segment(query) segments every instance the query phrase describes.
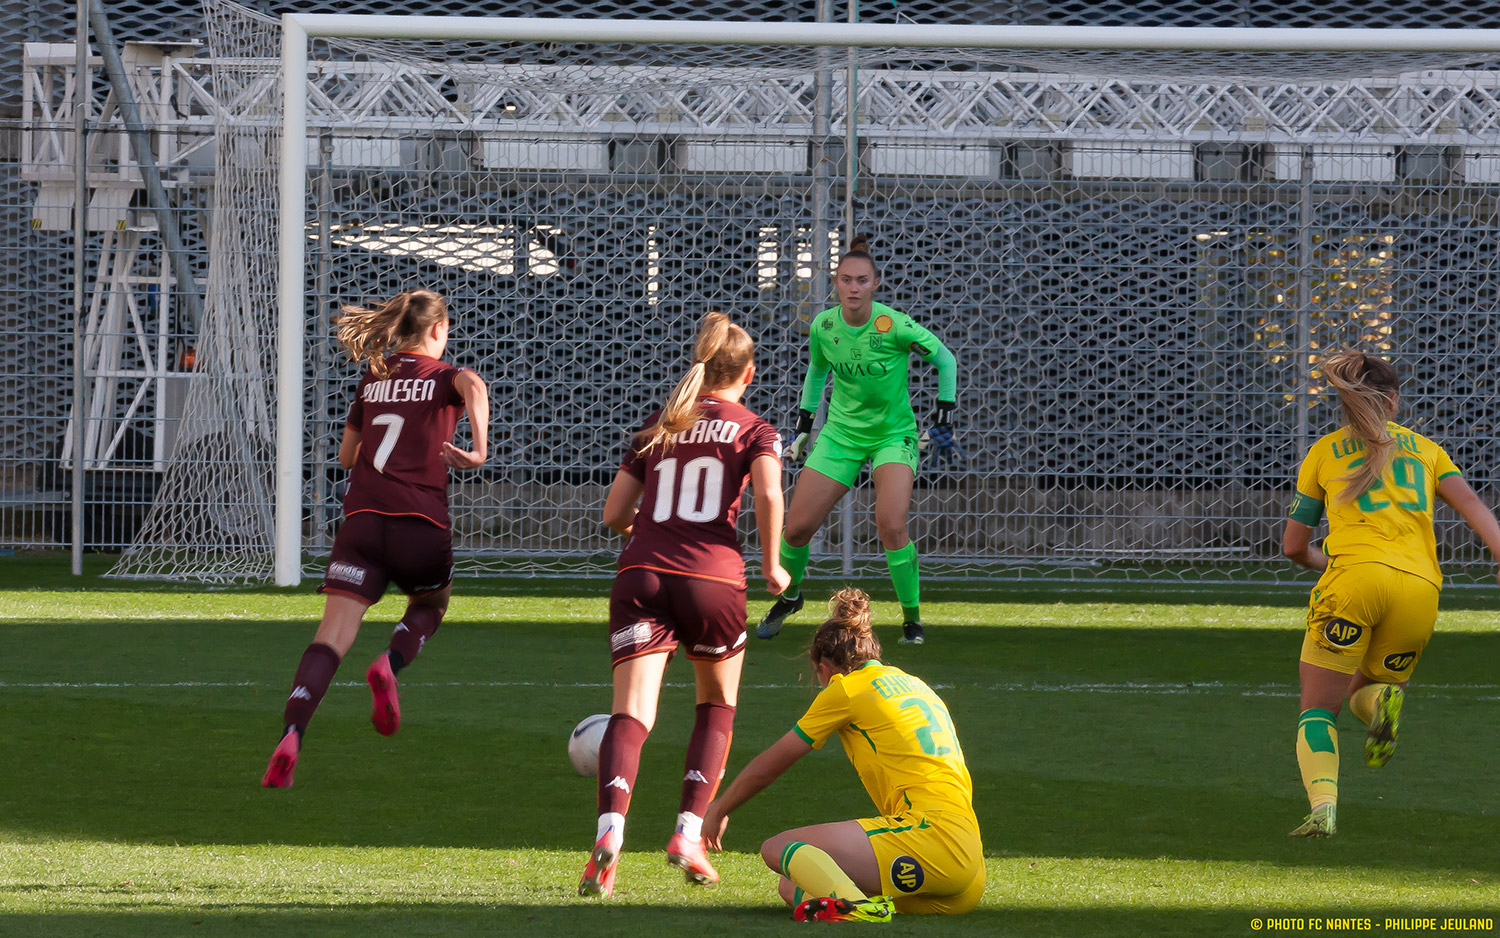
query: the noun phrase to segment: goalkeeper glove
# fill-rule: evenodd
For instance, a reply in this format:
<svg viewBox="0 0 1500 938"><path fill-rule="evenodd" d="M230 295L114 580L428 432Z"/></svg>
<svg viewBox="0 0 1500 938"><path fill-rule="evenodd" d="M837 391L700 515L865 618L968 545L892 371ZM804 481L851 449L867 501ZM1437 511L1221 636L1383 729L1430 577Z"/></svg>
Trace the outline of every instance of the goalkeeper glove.
<svg viewBox="0 0 1500 938"><path fill-rule="evenodd" d="M954 402L937 401L932 418L932 425L926 436L931 453L936 462L948 462L962 456L961 452L956 445L952 423L952 413L956 406Z"/></svg>
<svg viewBox="0 0 1500 938"><path fill-rule="evenodd" d="M787 451L788 458L794 462L801 462L807 454L815 413L804 409L798 409L792 441Z"/></svg>

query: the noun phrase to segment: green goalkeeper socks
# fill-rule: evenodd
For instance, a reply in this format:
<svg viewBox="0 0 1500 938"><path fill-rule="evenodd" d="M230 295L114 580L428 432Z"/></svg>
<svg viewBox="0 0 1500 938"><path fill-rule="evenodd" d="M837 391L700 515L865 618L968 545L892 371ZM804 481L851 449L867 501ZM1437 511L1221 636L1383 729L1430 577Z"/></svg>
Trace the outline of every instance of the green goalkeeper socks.
<svg viewBox="0 0 1500 938"><path fill-rule="evenodd" d="M898 549L885 551L889 571L899 603L908 621L919 621L919 607L920 597L918 557L914 542L910 542Z"/></svg>
<svg viewBox="0 0 1500 938"><path fill-rule="evenodd" d="M810 545L795 547L789 544L783 534L780 544L780 561L790 578L791 583L783 595L788 599L796 599L800 592L800 585L804 577L810 556Z"/></svg>

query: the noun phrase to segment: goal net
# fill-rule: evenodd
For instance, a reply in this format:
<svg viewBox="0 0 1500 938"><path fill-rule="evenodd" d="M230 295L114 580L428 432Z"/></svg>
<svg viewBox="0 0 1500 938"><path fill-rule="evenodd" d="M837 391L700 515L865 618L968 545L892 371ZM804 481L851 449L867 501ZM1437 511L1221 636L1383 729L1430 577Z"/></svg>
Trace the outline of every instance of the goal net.
<svg viewBox="0 0 1500 938"><path fill-rule="evenodd" d="M805 370L808 321L831 301L829 275L852 231L867 235L884 277L877 299L914 315L945 341L960 361L957 431L962 461L922 466L910 517L926 575L995 579L1291 580L1298 572L1279 557L1280 520L1305 449L1340 420L1318 368L1326 350L1351 345L1392 357L1405 375L1404 420L1443 443L1474 484L1487 488L1500 408L1492 388L1500 171L1500 76L1474 48L1302 52L1276 47L1285 31L1261 31L1264 49L1123 49L743 44L736 37L756 24L705 24L730 42L312 38L306 87L306 165L281 166L280 27L230 2L209 3L209 18L219 125L210 273L196 381L176 462L118 575L227 579L264 578L272 571L277 437L277 182L288 171L304 180L301 374L293 525L310 573L332 542L345 478L333 459L357 373L332 338L331 311L419 286L443 292L455 317L449 357L487 379L493 401L489 463L455 477L451 495L460 572L607 573L620 544L598 515L626 438L682 373L703 312L722 308L756 337L759 375L745 403L783 427L791 420ZM884 571L867 480L861 482L820 535L810 576ZM1441 558L1459 578L1480 571L1481 547L1452 516L1440 518ZM936 374L916 362L911 394L920 418L931 411Z"/></svg>

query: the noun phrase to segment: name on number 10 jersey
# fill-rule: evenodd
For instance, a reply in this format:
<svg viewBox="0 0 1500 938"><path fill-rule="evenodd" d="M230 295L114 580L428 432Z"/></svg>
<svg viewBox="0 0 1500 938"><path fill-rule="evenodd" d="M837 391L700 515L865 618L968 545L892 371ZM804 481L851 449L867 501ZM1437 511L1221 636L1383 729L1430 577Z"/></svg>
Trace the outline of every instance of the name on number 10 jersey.
<svg viewBox="0 0 1500 938"><path fill-rule="evenodd" d="M447 493L450 470L440 457L442 443L451 442L457 423L466 406L453 381L461 369L436 359L409 351L388 357L389 377L382 379L367 371L360 382L345 424L361 434L361 443L344 501L344 516L366 511L389 515L418 515L446 529L450 523Z"/></svg>
<svg viewBox="0 0 1500 938"><path fill-rule="evenodd" d="M619 557L619 570L642 567L669 573L703 577L745 586L744 563L735 525L753 461L764 454L780 459L780 437L774 426L742 406L703 395L696 404L703 415L666 450L660 445L647 448L641 435L631 438L620 469L644 483L631 537ZM659 411L648 419L643 429L654 427L661 416Z"/></svg>

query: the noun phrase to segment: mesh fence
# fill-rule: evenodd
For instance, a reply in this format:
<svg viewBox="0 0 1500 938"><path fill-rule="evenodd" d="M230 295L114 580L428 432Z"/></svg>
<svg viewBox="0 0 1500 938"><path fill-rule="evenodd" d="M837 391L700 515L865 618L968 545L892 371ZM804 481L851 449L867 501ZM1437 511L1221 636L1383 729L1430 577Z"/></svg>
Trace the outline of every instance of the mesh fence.
<svg viewBox="0 0 1500 938"><path fill-rule="evenodd" d="M844 163L848 56L841 50L328 42L315 44L308 179L305 544L316 555L332 541L345 477L332 459L356 378L330 337L330 310L420 285L444 292L456 317L450 356L490 381L495 415L490 465L455 482L455 532L464 571L607 572L618 545L597 516L625 437L680 375L699 315L723 307L757 336L760 376L746 403L781 424L796 406L811 316L830 303L826 273L842 251L846 205L883 266L881 301L909 312L943 338L960 360L960 466L923 467L910 528L935 576L1290 580L1277 551L1280 512L1305 446L1339 422L1316 368L1323 350L1348 343L1390 355L1405 372L1405 422L1442 443L1486 496L1493 496L1496 189L1500 176L1495 73L1432 57L1292 62L1285 57L1033 56L953 50L862 50L854 54L858 125L855 174ZM93 229L84 263L103 316L90 331L110 356L91 358L96 468L87 478L86 542L109 550L134 544L117 573L221 580L265 577L270 571L277 72L275 26L229 4L211 9L205 62L187 67L210 100L154 113L175 152L214 141L170 166L175 211L203 281L203 322L184 322L139 190L129 192L125 230ZM7 375L6 544L65 543L71 387L72 233L27 226L8 235ZM1103 25L1439 25L1459 7L1362 4L1079 4L897 5L860 11L868 22L1013 22ZM816 545L814 571L884 569L864 481ZM17 141L0 202L28 221L60 190L45 186ZM1440 548L1450 574L1482 575L1481 548L1452 516L1440 517ZM769 10L683 10L684 16L812 20L810 4ZM556 6L519 12L666 16L662 8ZM914 364L913 403L927 414L936 376ZM476 12L470 5L409 11L393 4L370 12ZM147 28L122 7L118 32ZM131 288L109 287L109 272L127 270Z"/></svg>
<svg viewBox="0 0 1500 938"><path fill-rule="evenodd" d="M1227 579L1290 577L1275 548L1282 505L1306 445L1339 422L1316 368L1325 349L1352 344L1395 357L1407 375L1407 421L1445 444L1478 485L1490 483L1483 456L1494 444L1493 358L1496 136L1485 71L1381 77L1410 63L1378 62L1356 81L1339 62L1283 82L1265 76L1288 65L1275 55L1212 80L1149 55L1151 77L1027 71L1015 56L931 49L858 51L852 72L844 50L337 42L316 43L309 101L314 137L308 172L307 536L313 550L326 547L337 519L342 475L331 462L356 373L341 360L330 334L330 309L424 285L446 294L457 318L450 356L490 380L495 416L490 465L454 485L455 532L464 570L607 572L616 544L597 517L623 441L678 377L701 312L723 307L757 336L761 378L746 403L780 421L793 411L805 364L807 322L828 303L827 271L840 255L846 208L883 265L882 301L909 312L941 336L959 357L962 465L923 467L911 519L927 571L946 576ZM271 309L270 279L251 265L274 249L273 107L271 45L216 47L216 57L261 59L236 86L238 124L256 128L253 141L221 136L216 199L235 190L239 261L213 254L216 268L239 278L209 287L237 322ZM814 556L845 555L853 573L882 564L867 484L860 484ZM1445 518L1441 536L1452 571L1480 562L1479 546ZM853 73L859 115L854 174L846 172L844 102ZM213 396L235 424L246 401L259 408L265 391ZM921 414L932 400L936 377L917 366L912 394ZM146 572L184 572L174 558ZM245 28L211 30L238 43ZM192 477L215 478L210 459Z"/></svg>
<svg viewBox="0 0 1500 938"><path fill-rule="evenodd" d="M207 205L185 172L168 180L175 203L167 213L147 210L140 195L140 176L120 126L118 104L107 84L75 81L72 49L27 43L17 71L28 94L19 117L0 122L7 157L0 165L0 205L11 222L4 235L0 340L6 350L0 420L0 530L8 547L66 546L72 538L71 507L76 486L83 506L80 537L89 549L118 550L132 543L154 499L161 476L177 447L176 431L191 364L185 361L196 327L179 304L179 291L162 267L161 222L169 216L201 262ZM82 159L86 175L87 232L82 251L76 251L73 233L77 147L73 114L80 103L87 117ZM164 160L189 145L191 133L156 128L153 137ZM86 341L74 356L74 274L82 270L82 328ZM82 359L81 414L74 414L74 357ZM143 110L159 117L150 93L141 95ZM147 67L140 57L130 56L131 67Z"/></svg>

